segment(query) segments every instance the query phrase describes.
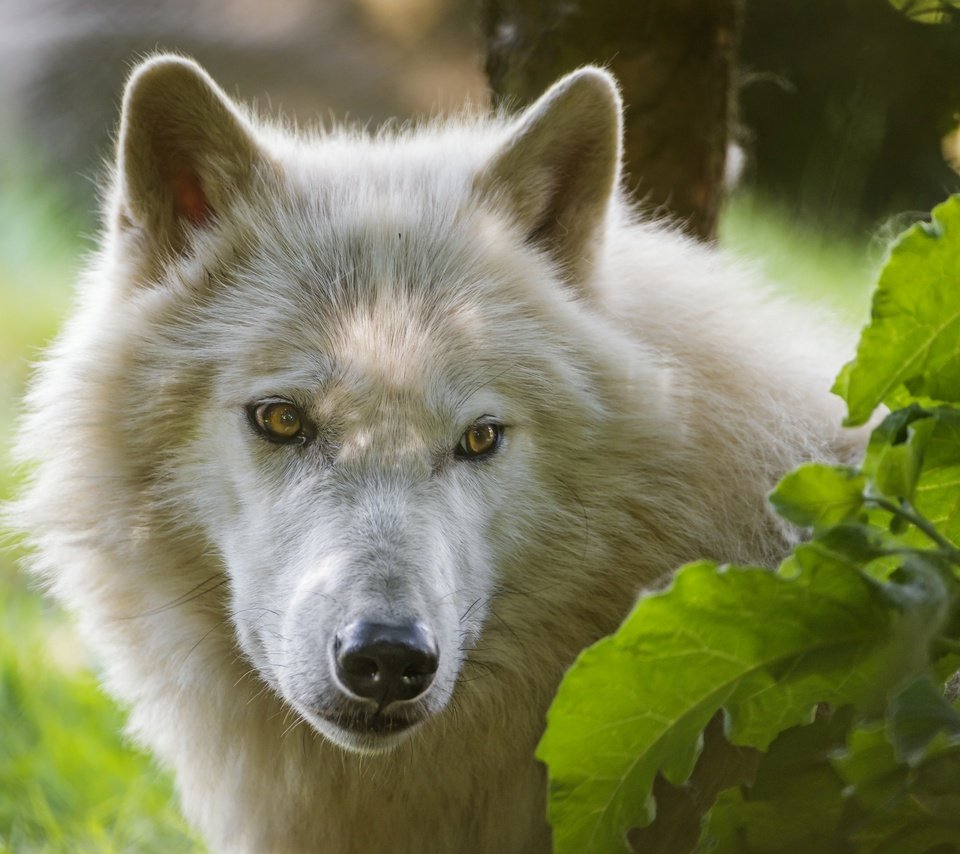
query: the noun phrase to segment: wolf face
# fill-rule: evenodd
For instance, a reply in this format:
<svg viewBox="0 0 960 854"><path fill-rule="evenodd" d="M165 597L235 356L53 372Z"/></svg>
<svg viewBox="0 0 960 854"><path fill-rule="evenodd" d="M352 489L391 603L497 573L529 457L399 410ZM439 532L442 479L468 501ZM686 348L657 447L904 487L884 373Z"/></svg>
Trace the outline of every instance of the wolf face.
<svg viewBox="0 0 960 854"><path fill-rule="evenodd" d="M173 508L222 559L237 642L264 682L326 737L347 748L370 752L389 748L448 705L488 622L490 601L504 586L535 581L519 547L580 529L582 511L573 492L556 487L556 460L591 457L606 405L590 376L591 347L561 332L588 295L582 290L616 186L619 156L619 98L608 75L588 68L563 80L517 122L486 134L462 156L463 128L420 142L331 137L298 142L254 128L197 66L183 59L162 58L141 66L127 88L120 138L114 256L134 259L133 283L118 299L145 317L143 337L122 382L132 398L151 397L154 421L136 423L128 452L146 462L153 506Z"/></svg>
<svg viewBox="0 0 960 854"><path fill-rule="evenodd" d="M233 595L232 611L240 644L265 680L324 734L349 747L384 746L449 702L466 653L477 642L499 574L500 560L524 515L513 506L530 506L531 459L523 451L533 428L530 402L505 393L496 376L512 367L501 353L488 353L479 317L462 320L469 307L454 298L430 309L419 294L368 294L347 311L351 296L309 298L316 304L276 315L263 305L263 326L247 338L229 323L215 349L233 356L215 365L201 418L216 429L200 431L178 450L176 495L190 495L199 518L207 518L207 534L223 555ZM405 271L361 269L353 275L403 291ZM230 310L214 297L206 319L190 336L215 344L203 327ZM229 284L224 291L236 300L244 286ZM245 269L262 282L257 263ZM465 321L475 328L456 330Z"/></svg>

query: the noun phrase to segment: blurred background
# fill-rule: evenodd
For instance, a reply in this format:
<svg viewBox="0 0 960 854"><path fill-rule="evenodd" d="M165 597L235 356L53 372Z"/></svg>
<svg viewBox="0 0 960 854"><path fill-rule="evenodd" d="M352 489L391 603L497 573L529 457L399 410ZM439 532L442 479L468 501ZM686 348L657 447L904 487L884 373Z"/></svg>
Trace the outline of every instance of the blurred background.
<svg viewBox="0 0 960 854"><path fill-rule="evenodd" d="M466 102L487 104L492 34L503 34L511 0L193 0L0 0L0 412L0 499L10 496L23 473L13 471L8 449L30 364L55 333L69 308L72 282L97 231L97 178L109 156L123 81L135 59L158 49L178 50L199 60L228 92L270 114L296 117L300 123L345 119L374 125L392 116L409 117L447 111ZM719 216L719 243L764 271L780 290L824 306L854 332L867 311L869 287L890 237L960 186L955 169L960 162L960 21L953 3L930 0L748 0L740 6L739 49L731 80L730 134L740 175ZM96 670L65 618L17 572L18 546L12 541L0 558L0 851L187 851L201 848L179 819L168 777L122 739L123 714L97 689ZM540 44L563 38L558 15L576 23L602 4L515 1L538 26ZM633 0L634 20L656 41L668 0ZM595 61L615 63L634 60L627 37L620 44L615 25L604 24L610 34Z"/></svg>

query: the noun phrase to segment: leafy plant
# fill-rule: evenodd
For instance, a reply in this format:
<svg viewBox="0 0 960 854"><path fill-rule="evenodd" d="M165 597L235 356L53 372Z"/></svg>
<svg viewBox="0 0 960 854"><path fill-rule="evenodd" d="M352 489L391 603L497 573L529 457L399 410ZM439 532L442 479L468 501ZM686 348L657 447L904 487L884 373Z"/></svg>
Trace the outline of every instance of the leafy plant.
<svg viewBox="0 0 960 854"><path fill-rule="evenodd" d="M934 209L931 222L911 227L893 246L873 299L871 322L863 333L855 359L842 370L834 389L848 403L847 425L862 425L882 403L892 410L873 432L860 468L810 463L785 476L770 498L777 512L812 533L776 570L697 563L681 568L668 590L642 599L618 631L583 652L559 686L537 754L549 771L549 813L557 852L651 851L711 850L724 852L820 851L923 852L960 841L960 708L945 697L944 683L960 666L960 356L960 196Z"/></svg>
<svg viewBox="0 0 960 854"><path fill-rule="evenodd" d="M934 24L951 22L955 19L960 2L956 0L888 0L892 6L913 20L923 23L930 23Z"/></svg>

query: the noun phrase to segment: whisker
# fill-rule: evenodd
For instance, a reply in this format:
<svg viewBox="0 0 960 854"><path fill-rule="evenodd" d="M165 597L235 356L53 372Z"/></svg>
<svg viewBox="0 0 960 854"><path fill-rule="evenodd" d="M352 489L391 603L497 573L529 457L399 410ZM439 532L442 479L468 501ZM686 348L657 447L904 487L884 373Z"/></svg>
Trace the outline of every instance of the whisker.
<svg viewBox="0 0 960 854"><path fill-rule="evenodd" d="M188 603L200 597L208 594L228 583L229 578L224 577L211 587L197 591L219 576L217 572L198 584L182 595L164 605L137 614L111 617L112 620L122 621L141 618L156 615Z"/></svg>
<svg viewBox="0 0 960 854"><path fill-rule="evenodd" d="M288 726L282 731L280 738L282 740L291 732L306 721L302 717L298 717Z"/></svg>
<svg viewBox="0 0 960 854"><path fill-rule="evenodd" d="M469 388L466 392L456 403L455 408L459 410L477 392L495 382L507 373L517 367L521 362L518 360L489 379L484 380Z"/></svg>
<svg viewBox="0 0 960 854"><path fill-rule="evenodd" d="M459 622L462 623L466 620L472 611L483 601L482 597L476 599L466 610L459 618Z"/></svg>

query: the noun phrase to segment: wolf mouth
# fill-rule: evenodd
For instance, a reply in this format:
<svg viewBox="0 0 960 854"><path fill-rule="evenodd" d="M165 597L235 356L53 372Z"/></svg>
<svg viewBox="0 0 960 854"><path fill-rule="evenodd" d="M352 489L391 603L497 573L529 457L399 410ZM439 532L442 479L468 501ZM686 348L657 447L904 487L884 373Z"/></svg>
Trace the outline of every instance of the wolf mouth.
<svg viewBox="0 0 960 854"><path fill-rule="evenodd" d="M357 736L388 736L406 732L422 722L422 719L376 712L369 714L343 713L334 714L319 712L319 716L328 723L342 730Z"/></svg>
<svg viewBox="0 0 960 854"><path fill-rule="evenodd" d="M337 721L338 725L345 729L358 734L367 735L393 734L408 730L418 722L409 719L393 716L375 714L370 716L362 717L351 717Z"/></svg>

